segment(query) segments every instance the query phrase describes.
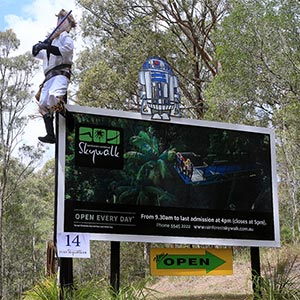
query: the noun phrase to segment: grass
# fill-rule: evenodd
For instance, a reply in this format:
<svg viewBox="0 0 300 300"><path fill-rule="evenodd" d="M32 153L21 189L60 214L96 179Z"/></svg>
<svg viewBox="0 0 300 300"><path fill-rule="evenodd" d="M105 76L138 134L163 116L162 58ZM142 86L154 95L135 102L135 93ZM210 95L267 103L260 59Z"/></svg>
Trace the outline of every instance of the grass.
<svg viewBox="0 0 300 300"><path fill-rule="evenodd" d="M290 253L283 253L275 258L267 261L263 268L262 276L257 276L256 280L259 284L260 288L255 294L257 300L300 300L300 275L298 263L298 256Z"/></svg>
<svg viewBox="0 0 300 300"><path fill-rule="evenodd" d="M59 300L61 296L65 300L141 300L148 299L154 295L155 291L150 288L146 287L147 281L142 281L125 285L117 293L103 280L94 280L84 283L77 283L71 288L59 288L57 284L57 278L52 277L50 278L44 278L39 282L30 290L23 295L22 300Z"/></svg>
<svg viewBox="0 0 300 300"><path fill-rule="evenodd" d="M175 300L253 300L250 263L248 258L244 259L245 253L242 251L239 255L240 259L237 259L234 264L234 275L230 276L208 276L168 277L152 278L152 283L147 280L123 285L118 293L114 292L105 279L95 280L84 283L77 283L73 289L66 289L62 291L57 287L57 278L47 278L40 281L30 290L23 296L22 300L59 300L59 292L63 292L66 300L142 300L146 299ZM256 300L300 300L300 260L297 255L298 251L287 249L270 249L261 252L261 276L256 277L260 284L260 289L259 293L255 294Z"/></svg>

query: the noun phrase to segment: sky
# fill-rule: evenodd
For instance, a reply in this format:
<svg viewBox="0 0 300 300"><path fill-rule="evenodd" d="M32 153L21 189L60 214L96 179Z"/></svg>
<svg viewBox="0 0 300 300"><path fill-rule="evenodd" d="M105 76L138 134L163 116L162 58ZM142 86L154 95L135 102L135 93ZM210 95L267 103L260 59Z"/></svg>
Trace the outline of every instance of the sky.
<svg viewBox="0 0 300 300"><path fill-rule="evenodd" d="M56 26L56 19L55 15L63 8L68 11L72 10L72 13L78 23L81 17L81 9L75 5L75 0L21 0L23 1L15 0L0 0L0 30L3 31L9 29L13 29L21 43L19 50L20 54L31 50L32 45L46 37Z"/></svg>
<svg viewBox="0 0 300 300"><path fill-rule="evenodd" d="M55 28L57 22L55 15L63 8L68 11L72 10L72 14L78 24L79 23L82 12L80 8L75 5L75 0L4 0L0 0L0 31L4 31L11 28L15 33L20 41L20 46L14 55L23 54L28 51L31 51L33 45L42 40ZM38 136L45 136L45 130L42 118L34 118L36 119L30 120L25 130L25 134L23 140L26 144L34 146L38 144ZM40 70L34 78L32 82L32 90L36 91L39 85L43 80L42 64ZM46 161L54 156L54 145L44 144L47 150L43 159ZM37 104L34 98L33 98L26 112L28 114L37 114L38 110ZM80 47L80 36L76 42L75 40L75 60L77 51ZM76 36L79 37L79 29L76 29Z"/></svg>

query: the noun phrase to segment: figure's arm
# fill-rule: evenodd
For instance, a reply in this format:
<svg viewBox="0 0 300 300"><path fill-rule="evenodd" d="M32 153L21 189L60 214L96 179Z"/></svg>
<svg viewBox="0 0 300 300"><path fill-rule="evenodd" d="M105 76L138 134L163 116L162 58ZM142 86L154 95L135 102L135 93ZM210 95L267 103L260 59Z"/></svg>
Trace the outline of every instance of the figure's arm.
<svg viewBox="0 0 300 300"><path fill-rule="evenodd" d="M66 21L71 14L72 10L68 13L62 18L57 26L47 38L42 42L40 42L34 45L32 49L32 54L35 58L37 56L40 51L44 49L48 52L52 54L57 56L61 56L61 54L59 48L51 45L51 42L63 23Z"/></svg>
<svg viewBox="0 0 300 300"><path fill-rule="evenodd" d="M37 56L40 51L44 49L48 51L52 54L57 56L61 56L61 53L58 47L52 45L47 43L42 42L38 42L40 43L35 44L32 49L32 54L35 58Z"/></svg>

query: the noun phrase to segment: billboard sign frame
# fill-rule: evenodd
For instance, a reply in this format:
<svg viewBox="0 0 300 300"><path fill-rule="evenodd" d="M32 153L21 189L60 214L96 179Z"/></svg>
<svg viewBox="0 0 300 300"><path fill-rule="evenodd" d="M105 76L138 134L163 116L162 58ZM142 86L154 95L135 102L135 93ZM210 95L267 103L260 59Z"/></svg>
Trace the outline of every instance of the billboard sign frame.
<svg viewBox="0 0 300 300"><path fill-rule="evenodd" d="M66 105L68 111L67 118L58 115L58 158L57 217L57 232L84 232L90 234L91 240L145 242L234 246L279 247L280 243L275 146L275 135L273 129L234 124L179 118L168 122L161 120L151 120L150 116L136 113L71 105ZM167 204L156 206L123 202L122 205L112 203L116 197L111 190L121 190L120 183L110 183L110 188L103 190L100 183L96 191L82 190L82 181L89 182L88 176L96 169L100 170L98 182L103 182L104 174L121 172L134 152L128 146L132 140L127 133L129 126L131 131L140 130L141 136L150 128L159 133L157 139L164 140L165 146L170 143L168 151L160 155L169 155L174 149L173 143L177 143L175 154L173 152L172 174L177 196L182 195L182 202L187 194L192 204L187 205L183 202L179 205ZM202 153L193 152L196 148L215 147L213 151L219 152L224 156L224 149L231 149L231 164L219 159L218 163L209 163L212 158L206 158L208 162L197 162ZM221 192L227 191L226 201L235 194L235 199L242 199L240 203L228 203L225 210L219 205ZM198 208L196 203L201 194L209 195L206 202L211 199L215 204L207 209ZM173 182L169 180L164 187L166 195L160 195L161 199L171 199L170 185ZM185 132L191 136L181 142L186 146L179 150L181 141L174 142L176 135L183 137ZM251 208L247 202L254 195L258 185L263 186L259 194L255 194L256 199ZM78 186L72 186L68 181L75 172L78 176ZM94 196L93 200L89 202L87 191L102 196ZM256 152L246 156L245 147ZM253 191L253 195L247 196L245 188ZM156 191L161 188L162 179L158 184ZM189 160L194 164L191 171ZM204 147L200 145L203 138ZM240 148L232 151L232 147ZM199 135L201 141L196 141ZM242 146L232 145L242 143ZM111 165L113 170L107 170ZM101 203L95 203L101 198ZM217 190L220 196L216 195Z"/></svg>

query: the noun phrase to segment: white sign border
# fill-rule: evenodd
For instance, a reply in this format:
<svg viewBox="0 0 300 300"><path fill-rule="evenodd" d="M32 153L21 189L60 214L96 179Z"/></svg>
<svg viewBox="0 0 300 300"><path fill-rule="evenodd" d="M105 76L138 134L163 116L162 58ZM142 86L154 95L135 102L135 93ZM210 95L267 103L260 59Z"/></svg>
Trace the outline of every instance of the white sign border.
<svg viewBox="0 0 300 300"><path fill-rule="evenodd" d="M161 243L195 244L206 245L229 246L269 247L280 247L280 237L279 214L278 199L276 161L275 136L275 131L269 128L227 123L191 119L177 118L173 117L171 121L155 120L151 120L151 116L145 115L138 113L106 109L73 105L66 105L66 109L71 112L90 114L139 120L168 123L197 126L213 128L222 128L232 130L248 132L270 134L272 181L273 215L274 225L274 240L270 241L266 240L221 239L219 238L200 238L188 237L166 236L136 235L122 234L108 234L90 233L90 240L113 241L140 242ZM65 149L66 151L65 137L66 133L65 118L59 114L58 123L59 128L58 141L58 149L57 180L58 184L57 189L57 218L56 225L57 233L64 232L65 190Z"/></svg>

